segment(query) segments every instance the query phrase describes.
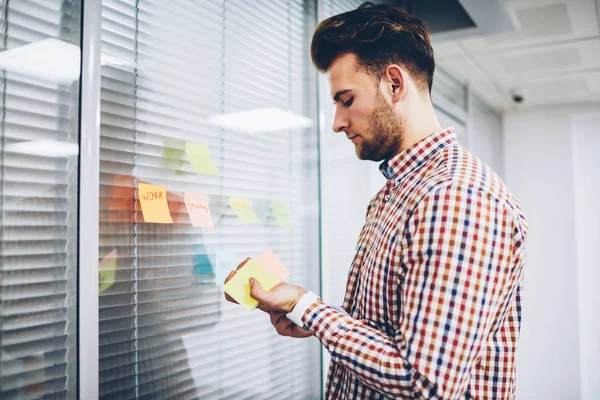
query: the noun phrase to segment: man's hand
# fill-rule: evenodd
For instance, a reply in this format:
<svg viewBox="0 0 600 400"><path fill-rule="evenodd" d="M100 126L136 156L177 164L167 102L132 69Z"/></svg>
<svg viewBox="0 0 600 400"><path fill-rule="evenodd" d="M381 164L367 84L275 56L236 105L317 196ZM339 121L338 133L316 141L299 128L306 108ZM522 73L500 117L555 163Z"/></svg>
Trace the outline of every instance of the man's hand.
<svg viewBox="0 0 600 400"><path fill-rule="evenodd" d="M278 311L287 313L291 312L298 301L307 291L302 287L281 282L269 291L263 290L259 282L256 279L250 278L251 292L251 296L258 301L263 308L260 309L271 311Z"/></svg>
<svg viewBox="0 0 600 400"><path fill-rule="evenodd" d="M303 288L298 286L285 283L280 283L268 291L263 290L260 284L257 280L250 278L251 290L251 296L260 303L258 308L265 312L276 311L287 313L291 312L301 296L308 292ZM236 272L251 258L246 258L236 269L229 274L224 283L226 283L235 276ZM237 304L237 302L227 294L224 295L227 301Z"/></svg>
<svg viewBox="0 0 600 400"><path fill-rule="evenodd" d="M312 336L312 332L301 328L291 321L286 318L286 313L279 311L271 311L269 312L271 323L275 328L278 334L282 336L286 336L296 338L304 338Z"/></svg>

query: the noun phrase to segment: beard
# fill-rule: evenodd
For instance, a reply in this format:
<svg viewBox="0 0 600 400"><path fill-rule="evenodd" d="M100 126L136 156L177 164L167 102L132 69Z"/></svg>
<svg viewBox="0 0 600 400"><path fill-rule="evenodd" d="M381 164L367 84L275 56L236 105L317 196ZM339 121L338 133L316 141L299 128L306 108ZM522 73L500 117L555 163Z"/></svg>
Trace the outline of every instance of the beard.
<svg viewBox="0 0 600 400"><path fill-rule="evenodd" d="M358 158L362 160L380 161L389 159L396 155L401 147L403 135L403 124L401 119L395 114L390 106L385 100L379 91L377 95L375 109L370 118L366 134L362 138L361 143L357 144L355 149Z"/></svg>

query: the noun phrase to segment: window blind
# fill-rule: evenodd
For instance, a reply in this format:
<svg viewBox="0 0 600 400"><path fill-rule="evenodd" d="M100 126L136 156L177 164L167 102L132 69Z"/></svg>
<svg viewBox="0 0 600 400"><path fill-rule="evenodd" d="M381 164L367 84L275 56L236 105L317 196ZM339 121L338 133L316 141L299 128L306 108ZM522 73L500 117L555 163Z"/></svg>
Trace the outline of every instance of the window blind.
<svg viewBox="0 0 600 400"><path fill-rule="evenodd" d="M53 44L62 44L76 56L63 59L63 72L68 69L79 75L80 1L38 0L2 1L0 8L0 60L4 69L0 70L0 362L0 399L74 399L77 395L76 357L77 247L78 167L77 154L78 134L78 79L59 82L53 79L51 68L47 65L59 50L52 48ZM16 50L21 51L20 60L7 67ZM35 54L24 46L31 44L40 46ZM43 70L48 76L42 80L35 71ZM65 148L70 150L70 156L59 156ZM46 58L38 56L40 50L45 50ZM42 42L51 38L62 41ZM36 141L46 141L41 147Z"/></svg>
<svg viewBox="0 0 600 400"><path fill-rule="evenodd" d="M271 248L292 273L287 281L318 290L318 192L316 129L312 128L249 133L220 128L208 122L212 116L273 106L314 119L314 75L309 67L308 41L312 32L312 2L292 0L282 2L264 1L102 0L102 36L100 256L117 255L113 276L100 293L100 398L109 399L217 398L222 399L262 398L283 399L319 398L318 345L315 339L296 340L279 337L262 311L249 312L226 302L213 274L217 251L236 252L236 263ZM138 183L166 186L169 211L174 224L146 223L140 207ZM207 193L215 228L193 228L183 200L185 192ZM186 141L206 145L219 172L216 176L197 174L185 152ZM246 196L261 222L254 225L243 224L228 203L229 196ZM285 202L291 211L292 227L280 226L270 203L274 200Z"/></svg>

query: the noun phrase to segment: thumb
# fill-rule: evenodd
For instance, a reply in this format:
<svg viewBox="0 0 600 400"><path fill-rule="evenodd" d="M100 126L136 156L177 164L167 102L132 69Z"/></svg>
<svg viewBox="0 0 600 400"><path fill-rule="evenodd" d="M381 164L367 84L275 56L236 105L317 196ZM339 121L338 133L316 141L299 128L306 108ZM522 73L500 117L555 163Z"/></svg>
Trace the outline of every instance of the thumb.
<svg viewBox="0 0 600 400"><path fill-rule="evenodd" d="M263 304L267 303L270 293L266 291L262 288L262 286L258 280L254 278L250 278L249 280L251 289L250 293L252 298L253 298Z"/></svg>

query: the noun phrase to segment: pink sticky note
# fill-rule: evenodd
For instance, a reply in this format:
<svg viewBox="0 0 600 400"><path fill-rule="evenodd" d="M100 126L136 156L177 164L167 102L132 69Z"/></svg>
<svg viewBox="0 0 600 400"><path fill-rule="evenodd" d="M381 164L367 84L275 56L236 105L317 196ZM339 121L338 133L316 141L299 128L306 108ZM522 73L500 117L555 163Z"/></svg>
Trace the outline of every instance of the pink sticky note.
<svg viewBox="0 0 600 400"><path fill-rule="evenodd" d="M252 259L259 264L273 275L280 282L286 279L290 274L278 257L274 254L272 250L268 250L256 257Z"/></svg>
<svg viewBox="0 0 600 400"><path fill-rule="evenodd" d="M194 227L214 227L214 226L208 202L208 195L199 193L184 192L184 200L189 216Z"/></svg>

